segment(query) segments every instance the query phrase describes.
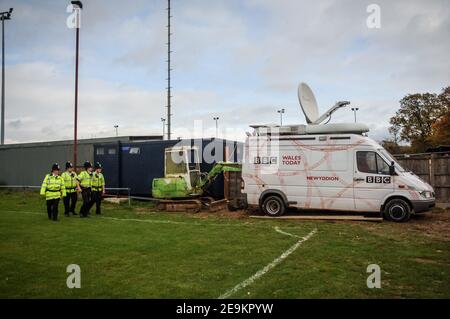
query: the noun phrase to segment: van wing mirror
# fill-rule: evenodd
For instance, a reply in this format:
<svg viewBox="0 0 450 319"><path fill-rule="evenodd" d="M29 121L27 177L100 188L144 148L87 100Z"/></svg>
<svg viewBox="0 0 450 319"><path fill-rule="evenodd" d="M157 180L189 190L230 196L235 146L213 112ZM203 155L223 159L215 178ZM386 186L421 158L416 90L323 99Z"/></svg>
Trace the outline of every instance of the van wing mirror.
<svg viewBox="0 0 450 319"><path fill-rule="evenodd" d="M394 161L391 161L391 165L389 167L389 174L392 175L390 176L395 175L395 165Z"/></svg>

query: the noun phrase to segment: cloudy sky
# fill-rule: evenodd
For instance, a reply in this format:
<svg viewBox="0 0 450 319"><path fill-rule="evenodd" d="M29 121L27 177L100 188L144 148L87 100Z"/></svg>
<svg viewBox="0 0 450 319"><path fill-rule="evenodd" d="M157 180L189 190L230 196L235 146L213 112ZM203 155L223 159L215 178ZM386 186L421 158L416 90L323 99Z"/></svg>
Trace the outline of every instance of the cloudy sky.
<svg viewBox="0 0 450 319"><path fill-rule="evenodd" d="M285 124L306 123L298 105L296 89L300 81L308 82L315 92L321 112L339 100L349 100L359 108L358 119L371 127L370 135L378 140L387 136L388 120L399 107L399 101L405 94L419 92L439 92L442 87L450 84L450 4L448 0L368 0L307 0L172 0L173 24L173 137L210 136L215 134L213 116L218 116L222 135L242 140L250 124L278 122L277 108L286 108ZM113 126L118 123L120 135L137 135L158 134L162 132L161 117L165 117L166 93L166 0L84 0L81 29L79 119L79 134L82 138L111 136L115 134ZM66 26L68 0L0 0L0 11L14 7L12 20L6 22L6 143L67 139L72 137L73 125L75 31ZM373 3L380 6L381 28L368 28L366 23L368 16L367 7ZM354 121L351 109L343 109L333 118L334 122Z"/></svg>

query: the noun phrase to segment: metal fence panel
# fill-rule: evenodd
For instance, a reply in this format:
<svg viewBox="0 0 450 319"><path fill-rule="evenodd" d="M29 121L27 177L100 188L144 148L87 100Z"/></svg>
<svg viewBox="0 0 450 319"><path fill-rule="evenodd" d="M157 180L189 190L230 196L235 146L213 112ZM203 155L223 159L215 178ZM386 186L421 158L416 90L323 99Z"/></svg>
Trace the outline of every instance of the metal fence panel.
<svg viewBox="0 0 450 319"><path fill-rule="evenodd" d="M73 153L73 146L69 144L65 145L54 145L30 147L22 147L24 148L15 147L9 148L3 147L0 152L0 185L39 185L42 181L45 175L50 172L51 164L57 162L64 171L66 161L72 161ZM93 144L80 144L78 148L78 158L81 163L87 160L93 161Z"/></svg>

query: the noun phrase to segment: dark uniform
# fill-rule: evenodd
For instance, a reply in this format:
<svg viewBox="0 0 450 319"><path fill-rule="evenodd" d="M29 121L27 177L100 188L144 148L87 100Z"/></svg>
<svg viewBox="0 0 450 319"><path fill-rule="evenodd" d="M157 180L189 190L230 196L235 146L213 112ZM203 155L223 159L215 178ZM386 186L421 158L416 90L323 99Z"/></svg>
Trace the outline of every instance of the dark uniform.
<svg viewBox="0 0 450 319"><path fill-rule="evenodd" d="M63 199L65 210L65 216L69 217L70 213L74 215L79 215L75 211L76 204L78 195L77 193L78 189L78 183L77 176L76 172L72 170L73 166L71 162L66 162L66 170L61 176L64 180L66 191L66 195Z"/></svg>
<svg viewBox="0 0 450 319"><path fill-rule="evenodd" d="M99 215L101 214L101 203L102 197L104 193L105 187L105 180L103 175L101 171L102 167L100 163L96 162L94 166L95 170L92 175L91 184L91 194L92 194L91 198L90 209L95 203L96 207L96 214Z"/></svg>
<svg viewBox="0 0 450 319"><path fill-rule="evenodd" d="M82 197L83 203L80 210L80 216L81 218L86 217L88 216L90 207L91 199L91 193L92 167L91 163L89 161L85 161L84 166L85 170L80 173L77 177L78 180L82 191Z"/></svg>
<svg viewBox="0 0 450 319"><path fill-rule="evenodd" d="M64 182L62 178L59 174L60 169L58 164L53 164L51 173L46 175L42 184L40 194L46 197L46 203L48 216L49 220L58 221L58 205L61 197L66 197L66 192Z"/></svg>

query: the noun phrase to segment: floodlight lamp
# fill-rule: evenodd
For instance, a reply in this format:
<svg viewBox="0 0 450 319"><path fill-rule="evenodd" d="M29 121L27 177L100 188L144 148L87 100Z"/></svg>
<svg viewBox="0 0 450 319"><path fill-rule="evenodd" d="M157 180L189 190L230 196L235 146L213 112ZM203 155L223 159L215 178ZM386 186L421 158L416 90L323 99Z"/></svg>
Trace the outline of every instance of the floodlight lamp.
<svg viewBox="0 0 450 319"><path fill-rule="evenodd" d="M81 1L71 1L71 4L74 6L78 7L79 9L83 9L83 5Z"/></svg>

